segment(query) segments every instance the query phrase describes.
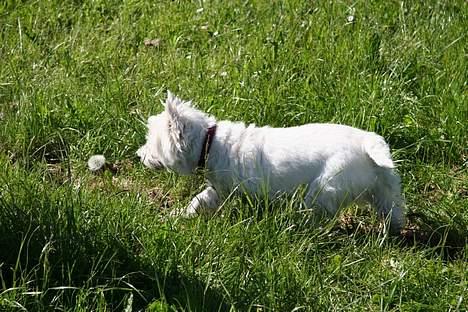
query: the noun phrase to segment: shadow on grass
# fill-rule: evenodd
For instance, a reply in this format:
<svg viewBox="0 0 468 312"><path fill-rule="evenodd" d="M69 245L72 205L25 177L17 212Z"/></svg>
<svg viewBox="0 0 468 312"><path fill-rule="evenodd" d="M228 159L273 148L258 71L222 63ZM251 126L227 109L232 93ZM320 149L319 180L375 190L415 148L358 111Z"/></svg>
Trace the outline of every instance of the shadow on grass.
<svg viewBox="0 0 468 312"><path fill-rule="evenodd" d="M459 259L463 257L466 246L468 243L468 239L466 232L467 225L460 224L457 222L447 223L440 219L420 214L413 213L413 214L408 215L409 224L401 233L402 241L408 246L414 246L424 248L431 248L445 259L448 260Z"/></svg>
<svg viewBox="0 0 468 312"><path fill-rule="evenodd" d="M449 224L440 219L433 218L420 214L413 213L408 215L408 225L397 235L393 235L401 242L402 246L413 247L423 250L429 250L443 258L444 260L449 261L465 257L464 253L468 239L463 229L463 224ZM383 231L380 225L364 226L351 216L343 216L337 223L333 230L339 232L361 236L366 236L373 232Z"/></svg>
<svg viewBox="0 0 468 312"><path fill-rule="evenodd" d="M423 250L427 250L442 257L445 260L449 261L466 257L465 253L468 240L466 233L467 224L461 218L453 219L446 215L440 216L420 214L422 213L413 213L408 214L408 225L397 235L391 234L400 241L402 246L413 247ZM372 233L375 234L384 231L382 222L370 224L363 224L359 217L355 217L344 213L340 213L334 218L326 216L314 214L310 209L298 211L305 206L294 204L301 207L284 207L284 203L288 203L288 201L279 202L283 207L283 214L278 214L278 207L273 207L275 202L265 205L265 201L256 202L258 201L250 202L242 198L240 200L247 209L247 213L257 221L263 220L269 216L276 215L276 222L284 223L285 227L294 226L295 231L299 231L310 232L310 228L316 228L324 226L327 228L331 221L332 226L329 230L338 234L342 233L348 235L353 235L365 237ZM229 214L234 224L241 216L239 211L232 209ZM284 213L284 209L289 212ZM373 210L368 212L373 213Z"/></svg>
<svg viewBox="0 0 468 312"><path fill-rule="evenodd" d="M130 306L135 310L142 310L154 301L160 301L167 307L195 311L226 311L229 307L223 295L194 277L186 275L175 267L168 266L166 257L173 255L171 244L163 244L160 251L161 255L157 263L145 263L140 256L142 246L131 242L136 239L129 234L110 232L109 228L91 224L94 219L82 220L79 216L89 208L78 196L70 197L72 190L58 191L31 184L7 186L0 195L0 276L1 289L0 295L9 302L17 303L29 310L66 309L82 305L88 310L98 310L103 307L113 311L122 310ZM10 297L3 297L8 292ZM94 218L106 217L98 215Z"/></svg>

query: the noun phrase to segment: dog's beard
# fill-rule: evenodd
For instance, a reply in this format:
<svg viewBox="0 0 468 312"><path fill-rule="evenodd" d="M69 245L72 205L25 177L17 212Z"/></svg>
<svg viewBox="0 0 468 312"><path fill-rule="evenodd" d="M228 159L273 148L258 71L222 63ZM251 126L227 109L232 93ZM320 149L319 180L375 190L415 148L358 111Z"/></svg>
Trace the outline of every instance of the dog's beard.
<svg viewBox="0 0 468 312"><path fill-rule="evenodd" d="M151 156L146 145L144 145L138 149L136 153L142 163L147 167L151 169L159 169L164 167L163 163Z"/></svg>

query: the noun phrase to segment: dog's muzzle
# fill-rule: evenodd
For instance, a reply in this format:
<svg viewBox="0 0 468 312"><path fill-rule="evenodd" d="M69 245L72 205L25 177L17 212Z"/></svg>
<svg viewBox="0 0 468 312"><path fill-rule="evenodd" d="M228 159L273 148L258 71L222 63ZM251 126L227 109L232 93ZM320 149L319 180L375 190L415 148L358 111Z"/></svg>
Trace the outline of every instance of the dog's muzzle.
<svg viewBox="0 0 468 312"><path fill-rule="evenodd" d="M162 168L164 167L162 163L160 161L153 159L150 157L148 157L146 147L147 146L143 146L137 150L136 154L140 159L141 162L147 167L153 169L157 169Z"/></svg>

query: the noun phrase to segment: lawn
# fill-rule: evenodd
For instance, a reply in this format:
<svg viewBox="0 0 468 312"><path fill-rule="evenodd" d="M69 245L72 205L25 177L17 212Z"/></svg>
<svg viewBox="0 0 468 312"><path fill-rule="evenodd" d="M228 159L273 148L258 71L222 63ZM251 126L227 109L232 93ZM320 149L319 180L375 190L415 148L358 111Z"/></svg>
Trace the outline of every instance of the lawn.
<svg viewBox="0 0 468 312"><path fill-rule="evenodd" d="M430 311L467 311L468 292L468 194L467 5L465 1L220 1L52 0L48 1L1 1L0 8L0 311ZM220 119L238 120L259 125L292 126L310 122L337 122L377 132L389 142L400 173L407 203L408 227L399 236L388 236L368 206L346 208L336 218L320 220L302 208L300 193L268 203L235 196L226 202L221 215L188 220L169 216L170 211L183 207L203 186L203 173L190 177L145 169L134 154L144 142L146 117L161 111L167 89ZM95 174L87 170L87 160L94 153L107 156L109 169Z"/></svg>

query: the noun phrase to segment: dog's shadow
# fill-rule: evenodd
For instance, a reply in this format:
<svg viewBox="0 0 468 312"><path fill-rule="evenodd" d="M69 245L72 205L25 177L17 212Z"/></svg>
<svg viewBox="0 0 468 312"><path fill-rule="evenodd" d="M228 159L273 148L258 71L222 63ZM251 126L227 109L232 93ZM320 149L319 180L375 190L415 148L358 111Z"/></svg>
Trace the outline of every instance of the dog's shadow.
<svg viewBox="0 0 468 312"><path fill-rule="evenodd" d="M432 256L435 255L440 257L446 261L456 260L464 257L464 251L468 242L466 234L462 228L452 224L448 224L438 219L419 213L410 213L407 215L408 221L406 227L397 234L393 234L394 242L398 243L402 247L428 251L428 255ZM333 227L334 232L365 238L371 234L378 234L385 230L382 224L364 225L352 216L346 215L338 219Z"/></svg>
<svg viewBox="0 0 468 312"><path fill-rule="evenodd" d="M463 257L464 250L468 242L468 238L466 234L466 227L458 226L455 224L448 224L438 219L423 214L413 213L408 215L409 224L400 234L402 242L405 246L413 246L417 248L430 248L436 253L446 260L458 259Z"/></svg>
<svg viewBox="0 0 468 312"><path fill-rule="evenodd" d="M375 217L373 221L342 211L333 217L316 213L313 209L307 209L303 203L290 203L291 198L281 198L270 202L263 200L240 197L234 199L234 206L242 206L242 209L231 208L227 214L233 224L242 219L248 217L259 221L269 217L284 214L284 218L289 218L287 223L295 225L296 230L301 232L314 231L319 227L333 235L352 235L357 238L367 239L369 235L376 236L381 236L388 230L383 221L379 222ZM464 225L456 222L450 223L443 219L415 212L409 212L407 216L408 221L406 226L398 233L389 234L388 237L394 242L405 248L414 248L428 251L428 255L436 255L447 261L463 258L468 239ZM282 211L286 208L287 212Z"/></svg>

